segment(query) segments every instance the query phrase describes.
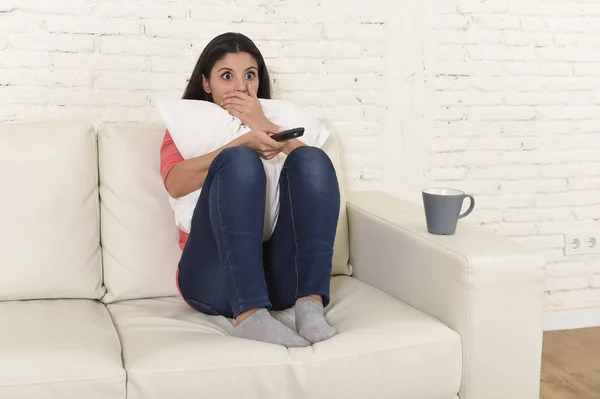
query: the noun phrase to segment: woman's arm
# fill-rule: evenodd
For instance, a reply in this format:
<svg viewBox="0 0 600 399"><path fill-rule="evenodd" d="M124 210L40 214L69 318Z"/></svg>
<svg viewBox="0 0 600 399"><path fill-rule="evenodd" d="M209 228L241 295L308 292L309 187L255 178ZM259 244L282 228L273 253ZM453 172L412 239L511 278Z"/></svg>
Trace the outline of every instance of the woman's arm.
<svg viewBox="0 0 600 399"><path fill-rule="evenodd" d="M170 196L174 198L179 198L188 194L201 188L206 178L210 166L213 160L217 157L220 152L229 147L244 145L243 135L235 139L229 143L207 154L180 162L172 167L165 180L165 186Z"/></svg>
<svg viewBox="0 0 600 399"><path fill-rule="evenodd" d="M304 143L296 139L292 139L287 147L282 151L286 156L290 154L291 152L297 148L305 145Z"/></svg>
<svg viewBox="0 0 600 399"><path fill-rule="evenodd" d="M174 198L179 198L199 189L202 188L211 164L221 151L229 147L240 146L246 146L256 151L259 156L265 159L271 159L284 150L290 143L280 143L272 139L268 133L262 131L252 130L251 131L233 140L229 143L207 154L179 162L169 171L165 179L165 186L170 196Z"/></svg>

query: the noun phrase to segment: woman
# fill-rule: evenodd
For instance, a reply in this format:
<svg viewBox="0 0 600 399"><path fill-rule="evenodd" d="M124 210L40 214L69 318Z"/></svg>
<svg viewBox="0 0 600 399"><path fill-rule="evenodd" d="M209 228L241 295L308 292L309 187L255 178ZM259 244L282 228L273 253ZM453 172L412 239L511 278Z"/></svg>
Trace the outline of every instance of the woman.
<svg viewBox="0 0 600 399"><path fill-rule="evenodd" d="M240 33L225 33L213 39L202 52L182 98L214 102L237 117L251 130L221 148L196 158L184 160L167 131L161 150L161 170L166 189L171 197L178 198L202 188L193 216L189 236L180 231L180 242L183 252L178 271L178 286L185 301L197 310L210 315L221 315L235 319L234 336L292 347L306 346L329 338L337 333L324 319L323 307L328 305L334 240L340 205L339 188L332 162L321 149L305 145L297 138L281 144L270 137L279 128L266 118L258 98L271 98L269 76L261 53L250 39ZM278 208L265 210L276 213L276 224L272 234L263 235L267 179L261 159L270 160L282 153L287 156L278 179L280 191ZM274 319L267 310L282 310L295 306L296 332Z"/></svg>

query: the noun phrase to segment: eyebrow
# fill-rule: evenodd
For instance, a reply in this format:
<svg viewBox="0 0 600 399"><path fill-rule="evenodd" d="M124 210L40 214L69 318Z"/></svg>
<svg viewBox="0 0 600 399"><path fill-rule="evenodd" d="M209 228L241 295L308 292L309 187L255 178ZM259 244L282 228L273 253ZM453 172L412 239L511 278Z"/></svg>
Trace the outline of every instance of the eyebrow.
<svg viewBox="0 0 600 399"><path fill-rule="evenodd" d="M225 67L220 69L217 71L219 72L226 70L229 71L234 71L230 68ZM254 66L252 66L248 68L244 71L247 71L251 69L255 69L258 70L258 68Z"/></svg>

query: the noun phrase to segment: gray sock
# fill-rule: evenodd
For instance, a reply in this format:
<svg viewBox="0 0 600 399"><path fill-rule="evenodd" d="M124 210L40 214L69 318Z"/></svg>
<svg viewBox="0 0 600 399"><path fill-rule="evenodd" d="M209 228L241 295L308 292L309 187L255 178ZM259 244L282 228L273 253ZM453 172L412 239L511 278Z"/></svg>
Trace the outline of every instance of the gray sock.
<svg viewBox="0 0 600 399"><path fill-rule="evenodd" d="M311 344L301 337L292 330L273 318L266 309L261 309L251 315L234 328L233 336L246 339L266 342L289 347L305 347Z"/></svg>
<svg viewBox="0 0 600 399"><path fill-rule="evenodd" d="M337 334L337 331L327 323L324 316L322 304L315 301L307 300L298 302L295 307L295 315L296 327L299 335L303 337L312 343L319 342L328 339Z"/></svg>

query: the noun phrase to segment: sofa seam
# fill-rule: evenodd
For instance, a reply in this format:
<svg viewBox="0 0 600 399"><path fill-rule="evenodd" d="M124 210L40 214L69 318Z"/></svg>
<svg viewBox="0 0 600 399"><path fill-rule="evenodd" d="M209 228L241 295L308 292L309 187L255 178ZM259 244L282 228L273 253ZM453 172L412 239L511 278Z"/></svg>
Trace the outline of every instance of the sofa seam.
<svg viewBox="0 0 600 399"><path fill-rule="evenodd" d="M95 165L95 183L93 192L96 209L96 217L98 240L97 250L100 258L100 271L99 275L100 281L100 290L103 291L96 299L100 300L106 295L107 291L104 282L104 263L102 247L102 225L101 210L102 204L100 190L101 185L100 146L99 131L91 124L89 132L92 137L93 149Z"/></svg>
<svg viewBox="0 0 600 399"><path fill-rule="evenodd" d="M0 384L0 389L5 388L24 386L34 385L53 384L73 383L82 382L95 382L108 381L115 380L115 381L119 380L123 380L127 381L125 375L117 377L97 378L74 379L66 380L55 380L51 381L31 382L10 384Z"/></svg>
<svg viewBox="0 0 600 399"><path fill-rule="evenodd" d="M124 373L125 385L127 386L129 378L129 374L127 369L125 366L124 348L123 341L121 338L120 333L113 315L108 308L106 304L102 303L105 311L105 317L108 316L108 320L112 327L112 334L113 340L116 340L118 344L120 352L119 354L121 361L121 367Z"/></svg>
<svg viewBox="0 0 600 399"><path fill-rule="evenodd" d="M227 370L241 369L264 368L281 367L301 365L324 364L337 361L361 357L373 354L379 354L418 347L424 345L422 343L412 345L372 352L366 352L355 355L351 355L337 358L324 360L307 362L305 361L289 363L275 364L266 365L248 366L224 367L200 368L192 368L185 370L152 371L148 372L128 372L128 374L132 376L136 375L151 374L167 374L189 372L204 371ZM437 341L434 345L440 345L457 344L456 340ZM458 342L460 345L460 340Z"/></svg>
<svg viewBox="0 0 600 399"><path fill-rule="evenodd" d="M122 355L123 350L123 346L118 333L116 329L116 324L109 311L105 304L99 301L97 302L103 307L102 312L104 321L108 323L110 327L109 333L112 341L116 344L119 349L121 353L121 360L123 360Z"/></svg>

